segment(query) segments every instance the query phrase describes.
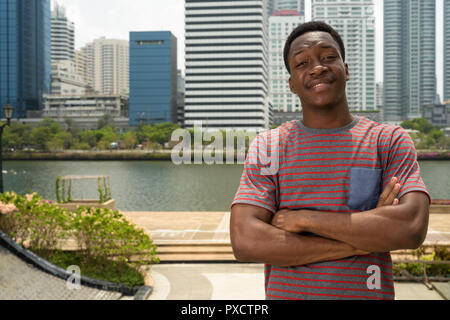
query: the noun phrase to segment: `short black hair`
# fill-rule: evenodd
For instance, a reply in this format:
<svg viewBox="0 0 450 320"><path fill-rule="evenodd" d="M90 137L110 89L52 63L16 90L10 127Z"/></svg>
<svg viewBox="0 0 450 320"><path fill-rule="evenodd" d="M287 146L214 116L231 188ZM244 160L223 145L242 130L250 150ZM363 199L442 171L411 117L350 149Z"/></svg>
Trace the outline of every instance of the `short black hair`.
<svg viewBox="0 0 450 320"><path fill-rule="evenodd" d="M292 42L299 37L304 34L309 32L320 31L329 33L338 44L339 45L343 61L345 62L345 47L341 37L336 30L326 23L321 21L313 21L301 24L294 29L288 37L285 43L284 50L283 55L284 53L284 62L287 69L290 74L290 69L288 61L288 58Z"/></svg>

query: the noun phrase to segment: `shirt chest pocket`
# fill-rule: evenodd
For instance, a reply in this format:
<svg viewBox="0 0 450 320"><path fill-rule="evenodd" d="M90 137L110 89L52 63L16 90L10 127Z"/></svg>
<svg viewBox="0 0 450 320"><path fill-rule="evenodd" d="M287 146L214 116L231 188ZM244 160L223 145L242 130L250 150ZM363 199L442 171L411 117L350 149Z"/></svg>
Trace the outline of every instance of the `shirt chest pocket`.
<svg viewBox="0 0 450 320"><path fill-rule="evenodd" d="M377 204L381 191L382 169L363 168L355 167L350 169L350 185L348 205L350 209L355 210L366 211L375 208Z"/></svg>

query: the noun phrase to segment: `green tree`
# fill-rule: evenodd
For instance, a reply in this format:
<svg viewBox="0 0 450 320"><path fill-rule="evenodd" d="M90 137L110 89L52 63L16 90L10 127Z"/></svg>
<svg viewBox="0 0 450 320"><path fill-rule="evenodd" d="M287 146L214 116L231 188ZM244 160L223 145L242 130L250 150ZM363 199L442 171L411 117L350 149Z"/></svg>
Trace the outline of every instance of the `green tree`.
<svg viewBox="0 0 450 320"><path fill-rule="evenodd" d="M32 145L34 145L36 149L43 151L48 151L48 147L47 143L51 141L53 137L53 135L51 132L50 128L46 126L38 126L34 128L33 128L31 133L32 139L31 138Z"/></svg>
<svg viewBox="0 0 450 320"><path fill-rule="evenodd" d="M402 122L401 125L404 129L408 129L417 130L423 133L427 134L431 132L432 130L436 128L435 126L424 118L417 118L408 120Z"/></svg>
<svg viewBox="0 0 450 320"><path fill-rule="evenodd" d="M97 148L102 150L109 149L112 142L116 142L118 139L118 137L113 128L109 126L106 126L98 130L97 129L95 133L97 138L101 137L97 141Z"/></svg>
<svg viewBox="0 0 450 320"><path fill-rule="evenodd" d="M89 145L91 149L92 148L95 147L100 139L97 140L97 137L95 132L91 130L85 130L78 133L78 138L80 142L81 143L85 143Z"/></svg>
<svg viewBox="0 0 450 320"><path fill-rule="evenodd" d="M121 136L122 144L121 142L121 147L125 149L134 149L134 148L138 141L136 135L137 134L133 131L128 131Z"/></svg>
<svg viewBox="0 0 450 320"><path fill-rule="evenodd" d="M21 149L26 146L32 144L31 139L31 135L32 129L30 125L22 123L18 121L13 121L10 125L5 127L2 138L2 142L3 148L13 148L17 150Z"/></svg>
<svg viewBox="0 0 450 320"><path fill-rule="evenodd" d="M136 133L137 138L140 143L149 142L156 142L159 144L163 144L169 141L171 137L173 131L179 128L179 126L175 124L169 123L161 123L153 126L149 125L145 125L140 128Z"/></svg>
<svg viewBox="0 0 450 320"><path fill-rule="evenodd" d="M98 120L97 125L98 129L101 129L108 126L115 129L115 124L113 118L110 114L106 113Z"/></svg>

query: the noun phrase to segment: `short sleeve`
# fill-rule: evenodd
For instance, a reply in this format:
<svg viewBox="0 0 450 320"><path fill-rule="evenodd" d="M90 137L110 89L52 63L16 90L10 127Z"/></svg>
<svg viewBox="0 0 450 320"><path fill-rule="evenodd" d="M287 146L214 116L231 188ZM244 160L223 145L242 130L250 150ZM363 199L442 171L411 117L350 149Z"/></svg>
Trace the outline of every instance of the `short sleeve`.
<svg viewBox="0 0 450 320"><path fill-rule="evenodd" d="M277 182L276 175L271 174L270 168L271 164L270 158L270 151L266 140L263 135L258 135L252 142L249 147L242 174L239 187L235 195L234 201L232 203L231 207L236 204L247 204L262 207L274 213L277 211Z"/></svg>
<svg viewBox="0 0 450 320"><path fill-rule="evenodd" d="M398 197L399 199L408 192L417 191L424 192L428 197L431 204L431 198L427 189L421 177L419 164L417 160L417 152L410 136L402 127L395 127L390 138L385 141L390 143L383 148L386 150L383 154L383 189L386 187L392 177L397 177L401 187Z"/></svg>

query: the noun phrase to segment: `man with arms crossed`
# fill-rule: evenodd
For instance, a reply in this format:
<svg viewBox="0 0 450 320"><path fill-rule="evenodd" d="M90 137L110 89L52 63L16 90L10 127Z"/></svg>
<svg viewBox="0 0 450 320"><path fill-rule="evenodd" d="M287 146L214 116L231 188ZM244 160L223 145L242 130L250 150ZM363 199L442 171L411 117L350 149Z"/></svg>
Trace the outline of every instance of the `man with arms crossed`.
<svg viewBox="0 0 450 320"><path fill-rule="evenodd" d="M297 27L287 39L284 51L285 64L290 74L289 84L292 92L300 97L303 109L303 120L290 121L277 129L257 136L250 146L240 184L231 208L231 241L235 256L240 261L265 263L265 290L267 299L395 299L390 250L418 248L426 237L430 198L421 177L415 148L410 137L401 127L384 125L350 114L346 97L346 83L350 78L345 58L345 49L341 38L333 28L322 22L308 22ZM279 163L276 172L270 172L268 163L260 159L263 153Z"/></svg>

